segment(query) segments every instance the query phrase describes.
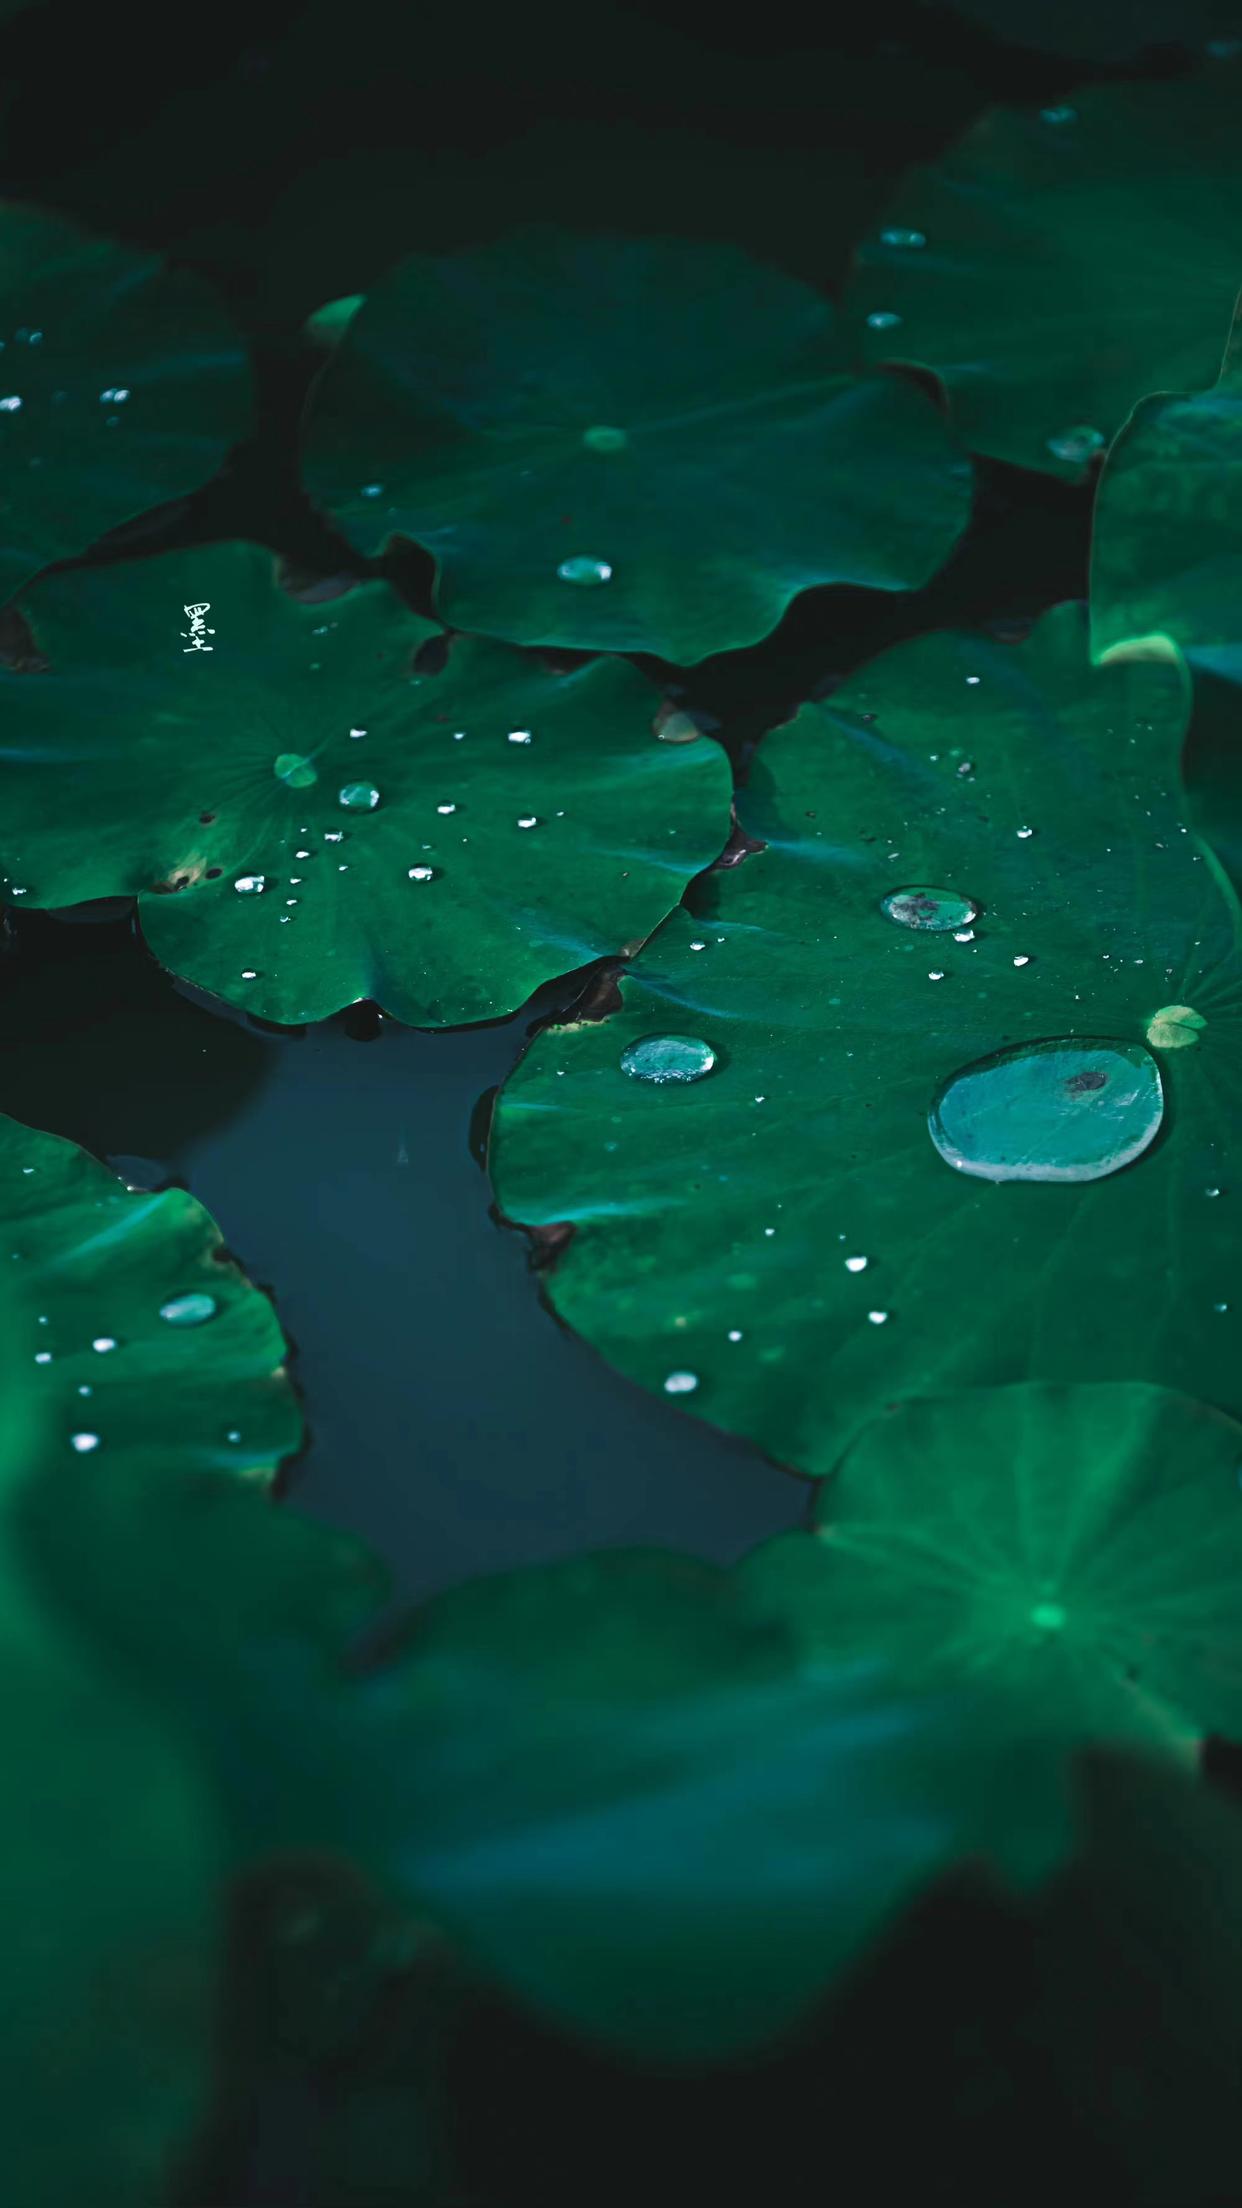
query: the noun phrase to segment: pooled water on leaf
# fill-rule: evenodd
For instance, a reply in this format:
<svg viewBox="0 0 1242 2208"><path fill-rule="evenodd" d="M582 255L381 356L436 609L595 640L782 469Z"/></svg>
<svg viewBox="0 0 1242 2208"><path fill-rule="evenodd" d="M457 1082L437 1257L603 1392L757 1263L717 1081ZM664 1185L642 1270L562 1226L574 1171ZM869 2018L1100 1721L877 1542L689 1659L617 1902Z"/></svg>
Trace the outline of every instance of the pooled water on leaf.
<svg viewBox="0 0 1242 2208"><path fill-rule="evenodd" d="M881 900L881 910L892 920L905 927L940 932L962 928L978 917L978 908L971 899L947 889L923 886L910 886L893 891Z"/></svg>
<svg viewBox="0 0 1242 2208"><path fill-rule="evenodd" d="M627 1047L620 1059L622 1069L633 1078L656 1084L693 1082L710 1073L716 1064L716 1054L709 1044L698 1038L675 1035L648 1037Z"/></svg>
<svg viewBox="0 0 1242 2208"><path fill-rule="evenodd" d="M964 1172L994 1181L1089 1181L1112 1174L1144 1153L1160 1128L1165 1104L1157 1063L1141 1044L1065 1037L1007 1048L948 1077L936 1096L927 1122L933 1143L946 1162Z"/></svg>
<svg viewBox="0 0 1242 2208"><path fill-rule="evenodd" d="M169 1324L180 1327L196 1326L210 1320L216 1313L218 1306L215 1297L202 1292L192 1292L167 1300L160 1308L160 1317Z"/></svg>
<svg viewBox="0 0 1242 2208"><path fill-rule="evenodd" d="M557 572L559 578L569 583L585 586L591 586L603 584L610 580L613 571L610 562L596 556L581 554L570 556L558 564Z"/></svg>

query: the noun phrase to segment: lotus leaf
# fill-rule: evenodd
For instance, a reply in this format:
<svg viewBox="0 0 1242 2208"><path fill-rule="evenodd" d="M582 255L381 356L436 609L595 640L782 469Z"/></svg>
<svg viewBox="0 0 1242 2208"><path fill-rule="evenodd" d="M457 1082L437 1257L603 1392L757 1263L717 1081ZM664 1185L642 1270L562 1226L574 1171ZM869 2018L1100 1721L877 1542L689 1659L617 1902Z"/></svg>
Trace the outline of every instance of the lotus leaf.
<svg viewBox="0 0 1242 2208"><path fill-rule="evenodd" d="M1177 779L1185 709L1177 670L1166 663L1089 667L1083 609L1067 604L1044 617L1026 644L936 634L893 649L763 742L738 807L751 855L704 875L624 976L613 1017L540 1033L503 1089L492 1128L491 1167L503 1212L537 1231L565 1222L574 1232L543 1279L556 1313L630 1377L807 1473L827 1473L862 1424L893 1399L1022 1380L1145 1379L1239 1409L1230 1125L1242 1066L1242 1003L1233 894L1184 821ZM712 1064L691 1082L649 1078L667 1036L707 1049Z"/></svg>
<svg viewBox="0 0 1242 2208"><path fill-rule="evenodd" d="M10 2126L6 2181L14 2199L67 2208L92 2198L142 2208L164 2201L171 2162L200 2113L212 2039L226 1825L219 1796L185 1738L159 1711L150 1680L128 1675L115 1649L92 1648L39 1533L40 1520L72 1519L79 1495L140 1479L189 1496L210 1467L229 1467L227 1486L251 1494L238 1472L267 1476L300 1439L298 1408L281 1366L283 1343L271 1308L222 1257L219 1234L199 1205L179 1189L154 1197L130 1190L74 1146L0 1119L0 1206L4 1217L3 1462L0 1484L4 1762L11 1804L4 1851L3 1918L8 1989L3 2040L6 2077L22 2122ZM113 1552L95 1548L82 1566L107 1584L117 1553L126 1560L128 1601L155 1616L181 1599L184 1564L174 1559L162 1584L145 1577L141 1517L118 1521Z"/></svg>
<svg viewBox="0 0 1242 2208"><path fill-rule="evenodd" d="M134 893L150 948L175 972L266 1019L299 1024L371 997L404 1020L432 1026L511 1012L543 981L639 940L664 916L691 874L718 851L728 832L731 779L725 754L713 740L658 741L659 695L631 665L600 661L561 675L502 645L455 639L444 672L420 675L410 656L440 632L412 615L381 581L325 605L301 606L276 587L270 554L232 543L43 580L25 602L49 672L0 674L7 709L1 858L10 897L47 907ZM190 641L189 604L201 605L202 649Z"/></svg>
<svg viewBox="0 0 1242 2208"><path fill-rule="evenodd" d="M362 552L377 552L394 533L418 540L437 559L439 612L452 624L524 643L654 654L683 664L766 636L799 590L840 581L891 591L918 587L942 564L967 522L971 479L930 400L899 378L854 375L826 300L794 279L718 243L573 236L535 228L471 253L403 260L379 283L353 318L311 392L303 444L306 483Z"/></svg>
<svg viewBox="0 0 1242 2208"><path fill-rule="evenodd" d="M771 1583L783 1623L799 1609L813 1643L828 1652L882 1654L906 1680L928 1688L970 1678L1001 1686L1026 1708L1028 1725L1075 1741L1130 1738L1145 1747L1186 1751L1208 1733L1242 1730L1242 1499L1239 1495L1242 1425L1173 1393L1136 1382L1068 1387L1029 1384L903 1404L866 1428L816 1495L816 1540L784 1535L755 1554L747 1573L753 1594Z"/></svg>
<svg viewBox="0 0 1242 2208"><path fill-rule="evenodd" d="M0 370L4 488L0 493L0 597L6 598L50 562L83 553L94 538L150 506L195 490L219 466L229 446L253 427L249 369L240 339L207 286L191 273L165 270L157 255L84 232L60 215L10 202L0 205L0 293L4 294L6 363Z"/></svg>
<svg viewBox="0 0 1242 2208"><path fill-rule="evenodd" d="M862 248L844 306L871 361L914 362L935 372L950 396L954 424L970 449L1072 479L1080 478L1145 392L1207 383L1219 366L1240 274L1236 217L1242 205L1242 164L1237 135L1239 68L1224 65L1208 74L1170 81L1090 87L1040 111L989 110L936 167L914 172L895 198L874 239Z"/></svg>

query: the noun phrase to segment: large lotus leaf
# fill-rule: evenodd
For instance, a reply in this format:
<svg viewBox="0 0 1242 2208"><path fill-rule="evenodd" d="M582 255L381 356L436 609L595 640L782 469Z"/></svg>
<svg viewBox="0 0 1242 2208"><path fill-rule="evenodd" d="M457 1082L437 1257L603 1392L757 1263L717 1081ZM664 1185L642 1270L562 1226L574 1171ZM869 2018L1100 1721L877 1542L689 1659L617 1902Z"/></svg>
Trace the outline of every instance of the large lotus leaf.
<svg viewBox="0 0 1242 2208"><path fill-rule="evenodd" d="M1023 0L953 0L954 10L1010 44L1079 60L1122 64L1148 48L1204 42L1212 53L1214 33L1236 34L1238 20L1232 0L1100 0L1042 0L1039 8L1030 8ZM1215 43L1217 58L1237 51L1235 34ZM932 0L931 11L938 20L942 12L937 0Z"/></svg>
<svg viewBox="0 0 1242 2208"><path fill-rule="evenodd" d="M490 1161L502 1210L534 1229L566 1221L575 1231L544 1280L555 1311L629 1376L811 1474L828 1471L861 1423L893 1399L1024 1379L1149 1379L1237 1409L1239 1372L1230 1131L1242 1065L1235 900L1182 818L1176 777L1183 722L1181 681L1168 663L1089 668L1082 609L1054 608L1023 646L937 634L894 649L762 743L738 809L757 853L705 875L624 976L613 1017L541 1033L505 1085L494 1121ZM667 1035L707 1047L715 1067L692 1081L630 1077L622 1055ZM1018 1047L1060 1040L1073 1056Z"/></svg>
<svg viewBox="0 0 1242 2208"><path fill-rule="evenodd" d="M362 551L376 552L394 532L419 540L438 561L438 609L451 624L526 643L654 653L683 664L766 636L799 590L838 581L896 590L920 586L946 558L969 516L970 478L930 400L900 379L852 374L827 301L789 276L715 243L562 234L538 229L454 258L413 257L397 265L365 300L311 393L305 432L305 480Z"/></svg>
<svg viewBox="0 0 1242 2208"><path fill-rule="evenodd" d="M6 362L0 369L3 463L0 496L0 597L7 597L48 562L82 553L94 538L152 505L194 490L218 467L229 445L248 434L253 423L250 376L244 350L222 307L202 282L187 272L166 270L156 255L85 233L62 216L10 202L0 205L0 293L3 297Z"/></svg>
<svg viewBox="0 0 1242 2208"><path fill-rule="evenodd" d="M954 425L972 450L1076 479L1145 392L1205 384L1218 368L1242 268L1238 242L1242 171L1237 132L1239 69L1225 67L1182 80L1095 87L1042 111L990 110L936 167L912 172L875 238L861 249L845 306L871 361L915 362L934 371L950 395Z"/></svg>
<svg viewBox="0 0 1242 2208"><path fill-rule="evenodd" d="M731 774L716 742L657 740L658 694L631 665L600 661L561 675L506 647L458 638L440 675L412 672L411 653L437 633L376 581L327 606L301 606L276 587L270 554L236 543L45 579L26 602L49 672L0 674L5 729L0 857L11 896L45 907L137 892L144 934L158 958L186 978L268 1019L296 1023L323 1017L360 998L375 998L400 1018L430 1026L511 1012L543 981L643 938L676 901L686 880L718 851L728 831ZM204 649L187 643L190 604L206 604Z"/></svg>
<svg viewBox="0 0 1242 2208"><path fill-rule="evenodd" d="M165 2199L169 2166L200 2112L212 2045L220 1883L227 1833L218 1794L184 1736L159 1710L149 1680L129 1676L115 1652L91 1644L37 1537L38 1518L72 1516L77 1494L138 1479L191 1492L209 1466L268 1476L301 1435L296 1402L280 1368L284 1344L270 1306L222 1257L218 1230L186 1193L136 1193L72 1145L0 1119L0 1206L4 1219L3 1461L0 1471L0 1663L5 1671L0 1734L9 1801L0 1886L7 1987L2 2052L13 2112L6 2142L6 2184L14 2199L70 2208L89 2198L145 2208ZM135 1607L155 1613L182 1600L183 1563L152 1582L140 1515L115 1527ZM107 1584L113 1557L93 1547L82 1565Z"/></svg>
<svg viewBox="0 0 1242 2208"><path fill-rule="evenodd" d="M1208 1732L1242 1733L1242 1425L1172 1392L1133 1382L1070 1387L1028 1384L900 1405L866 1428L817 1495L815 1541L786 1535L758 1552L748 1570L752 1591L773 1583L782 1620L790 1618L793 1573L807 1633L825 1651L882 1654L904 1678L930 1688L967 1679L999 1686L1026 1706L1029 1724L1076 1740L1131 1737L1150 1747L1189 1747Z"/></svg>

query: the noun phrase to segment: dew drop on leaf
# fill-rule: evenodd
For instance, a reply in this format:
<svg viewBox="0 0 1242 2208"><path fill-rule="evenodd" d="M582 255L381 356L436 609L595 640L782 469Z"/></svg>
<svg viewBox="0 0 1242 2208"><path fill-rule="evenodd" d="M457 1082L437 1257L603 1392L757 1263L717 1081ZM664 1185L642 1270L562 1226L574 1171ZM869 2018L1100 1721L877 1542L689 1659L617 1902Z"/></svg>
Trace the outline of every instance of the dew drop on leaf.
<svg viewBox="0 0 1242 2208"><path fill-rule="evenodd" d="M352 782L343 786L339 792L339 803L348 810L374 810L380 803L380 792L373 784L362 782Z"/></svg>
<svg viewBox="0 0 1242 2208"><path fill-rule="evenodd" d="M923 886L907 886L891 892L881 900L881 910L892 920L905 927L938 932L962 928L977 918L979 909L972 900L948 889Z"/></svg>
<svg viewBox="0 0 1242 2208"><path fill-rule="evenodd" d="M215 1297L202 1292L192 1292L171 1299L160 1306L160 1317L169 1324L180 1327L198 1326L211 1319L216 1313L218 1306Z"/></svg>
<svg viewBox="0 0 1242 2208"><path fill-rule="evenodd" d="M997 1182L1011 1180L1084 1182L1110 1175L1143 1154L1158 1132L1165 1107L1157 1063L1140 1043L1072 1038L1042 1041L1003 1050L948 1077L935 1098L928 1121L932 1142L946 1162L964 1172Z"/></svg>
<svg viewBox="0 0 1242 2208"><path fill-rule="evenodd" d="M610 580L613 572L611 563L593 555L579 554L570 556L558 564L557 573L560 579L569 583L588 587L604 584Z"/></svg>
<svg viewBox="0 0 1242 2208"><path fill-rule="evenodd" d="M621 1068L633 1078L657 1085L693 1082L710 1073L716 1064L716 1054L709 1044L698 1038L675 1035L661 1035L644 1039L627 1047L620 1059Z"/></svg>

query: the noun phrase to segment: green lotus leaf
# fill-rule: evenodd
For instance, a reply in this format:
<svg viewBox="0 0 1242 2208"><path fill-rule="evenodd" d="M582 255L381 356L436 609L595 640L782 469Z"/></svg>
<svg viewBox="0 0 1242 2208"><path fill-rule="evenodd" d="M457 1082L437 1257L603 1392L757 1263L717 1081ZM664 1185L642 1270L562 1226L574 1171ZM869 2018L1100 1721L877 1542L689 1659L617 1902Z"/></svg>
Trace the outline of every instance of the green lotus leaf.
<svg viewBox="0 0 1242 2208"><path fill-rule="evenodd" d="M929 1688L971 1678L1002 1688L1026 1708L1030 1725L1075 1741L1130 1738L1147 1747L1190 1751L1207 1732L1242 1732L1242 1425L1172 1392L1132 1382L1069 1387L1028 1384L903 1404L867 1427L817 1494L815 1541L785 1535L757 1553L748 1570L752 1593L771 1583L782 1620L790 1618L793 1573L807 1633L824 1651L881 1653L901 1677Z"/></svg>
<svg viewBox="0 0 1242 2208"><path fill-rule="evenodd" d="M1046 0L1035 10L1015 0L954 0L954 9L1007 43L1078 60L1123 64L1150 47L1206 42L1209 53L1223 59L1237 50L1237 15L1229 0L1196 0L1188 7L1183 0L1085 0ZM1232 35L1216 39L1218 32Z"/></svg>
<svg viewBox="0 0 1242 2208"><path fill-rule="evenodd" d="M218 467L229 446L252 429L250 371L240 339L206 284L185 271L168 271L153 254L84 232L60 215L10 202L0 205L0 290L5 300L6 362L0 369L4 488L0 493L0 597L7 597L51 561L81 554L95 538L152 505L193 491Z"/></svg>
<svg viewBox="0 0 1242 2208"><path fill-rule="evenodd" d="M145 1679L130 1675L117 1651L91 1645L38 1536L39 1517L72 1516L77 1494L139 1479L189 1495L214 1466L226 1486L255 1499L245 1474L266 1478L300 1440L301 1418L281 1365L284 1344L270 1306L222 1257L219 1234L198 1203L179 1189L155 1197L131 1190L73 1145L0 1119L0 1174L5 1322L1 1337L3 1463L0 1473L0 1657L5 1673L1 1738L11 1806L5 1834L2 1914L7 1978L3 2054L15 2115L6 2145L7 2184L15 2200L72 2208L89 2198L146 2208L166 2199L170 2167L201 2111L215 2025L219 1892L227 1861L227 1830L217 1789ZM145 1577L141 1516L116 1523L114 1550L83 1553L83 1569L107 1584L117 1553L126 1562L131 1603L155 1613L182 1600L184 1559L158 1584Z"/></svg>
<svg viewBox="0 0 1242 2208"><path fill-rule="evenodd" d="M1082 608L1051 611L1022 646L940 633L897 647L763 741L738 808L752 855L702 877L620 981L620 1009L608 1020L541 1032L501 1091L490 1163L501 1208L514 1223L575 1230L543 1282L556 1313L631 1378L812 1475L829 1471L860 1425L894 1399L1022 1380L1147 1379L1237 1410L1239 1305L1232 1296L1231 1101L1242 1075L1236 900L1182 817L1177 768L1185 716L1178 670L1164 663L1089 668ZM680 1055L683 1079L657 1078Z"/></svg>
<svg viewBox="0 0 1242 2208"><path fill-rule="evenodd" d="M25 603L49 672L0 674L6 728L0 858L9 897L48 907L137 893L143 932L158 958L191 981L270 1020L299 1024L370 997L401 1018L427 1026L509 1013L544 981L643 938L728 835L731 776L716 742L657 740L658 694L631 665L600 661L561 675L504 646L457 638L441 674L412 671L411 654L439 632L410 614L384 582L369 583L327 606L301 606L276 587L269 553L235 543L44 579ZM199 605L203 648L187 640Z"/></svg>
<svg viewBox="0 0 1242 2208"><path fill-rule="evenodd" d="M935 168L915 171L897 195L874 239L861 249L844 308L870 361L914 362L935 372L949 394L953 424L971 450L1078 480L1145 392L1205 384L1218 370L1241 270L1232 211L1242 182L1236 127L1239 70L1226 66L1188 79L1087 88L1042 111L989 110Z"/></svg>
<svg viewBox="0 0 1242 2208"><path fill-rule="evenodd" d="M1236 495L1242 479L1242 321L1236 319L1219 377L1208 390L1147 396L1138 404L1111 451L1099 485L1093 534L1091 586L1092 646L1097 657L1139 648L1177 647L1194 670L1242 681L1242 537L1236 520Z"/></svg>
<svg viewBox="0 0 1242 2208"><path fill-rule="evenodd" d="M967 521L971 479L930 400L898 378L859 379L851 370L828 303L794 279L718 243L573 236L537 228L471 253L405 259L378 284L352 319L311 393L303 441L306 483L362 552L376 552L395 533L418 540L436 556L439 610L451 624L525 643L656 654L684 664L767 635L797 593L811 585L846 582L892 591L920 586L946 558Z"/></svg>

